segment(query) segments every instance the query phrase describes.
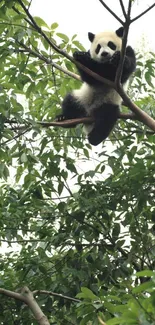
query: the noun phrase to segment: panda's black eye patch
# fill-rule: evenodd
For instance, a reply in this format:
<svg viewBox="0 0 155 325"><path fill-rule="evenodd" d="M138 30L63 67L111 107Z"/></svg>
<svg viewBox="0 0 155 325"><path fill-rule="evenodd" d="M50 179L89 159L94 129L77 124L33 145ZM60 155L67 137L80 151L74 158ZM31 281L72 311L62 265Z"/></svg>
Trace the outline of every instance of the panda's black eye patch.
<svg viewBox="0 0 155 325"><path fill-rule="evenodd" d="M101 48L101 46L102 45L98 44L95 51L96 53L97 54L98 54Z"/></svg>
<svg viewBox="0 0 155 325"><path fill-rule="evenodd" d="M107 46L113 50L116 50L116 45L111 41L109 41L107 45L109 45Z"/></svg>

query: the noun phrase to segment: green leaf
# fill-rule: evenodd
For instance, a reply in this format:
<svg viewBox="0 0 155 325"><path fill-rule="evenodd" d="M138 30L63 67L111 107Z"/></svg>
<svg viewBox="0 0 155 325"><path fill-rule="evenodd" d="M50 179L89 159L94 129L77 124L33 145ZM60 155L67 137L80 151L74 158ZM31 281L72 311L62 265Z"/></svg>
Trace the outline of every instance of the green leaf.
<svg viewBox="0 0 155 325"><path fill-rule="evenodd" d="M67 43L69 42L69 40L68 36L62 33L57 33L55 34Z"/></svg>
<svg viewBox="0 0 155 325"><path fill-rule="evenodd" d="M20 158L21 159L21 163L23 163L27 162L28 159L26 154L27 153L23 152Z"/></svg>
<svg viewBox="0 0 155 325"><path fill-rule="evenodd" d="M106 322L107 325L110 325L121 324L122 320L122 318L120 317L116 317L112 319L110 319L107 321Z"/></svg>
<svg viewBox="0 0 155 325"><path fill-rule="evenodd" d="M134 288L133 288L132 292L135 293L140 293L146 291L147 291L152 288L154 287L154 283L152 281L148 281L144 283L143 283L140 285Z"/></svg>
<svg viewBox="0 0 155 325"><path fill-rule="evenodd" d="M51 28L51 29L55 29L59 26L58 23L54 22L56 23L52 23Z"/></svg>
<svg viewBox="0 0 155 325"><path fill-rule="evenodd" d="M38 26L42 27L41 26L48 28L46 29L49 29L49 26L47 24L42 18L36 16L34 17L33 17Z"/></svg>
<svg viewBox="0 0 155 325"><path fill-rule="evenodd" d="M78 299L79 298L83 298L86 299L95 300L99 298L95 295L93 293L91 290L85 287L81 287L81 289L82 293L77 294Z"/></svg>
<svg viewBox="0 0 155 325"><path fill-rule="evenodd" d="M144 271L137 272L135 275L138 277L146 277L144 276L149 277L150 277L155 275L155 271L147 270L142 270Z"/></svg>

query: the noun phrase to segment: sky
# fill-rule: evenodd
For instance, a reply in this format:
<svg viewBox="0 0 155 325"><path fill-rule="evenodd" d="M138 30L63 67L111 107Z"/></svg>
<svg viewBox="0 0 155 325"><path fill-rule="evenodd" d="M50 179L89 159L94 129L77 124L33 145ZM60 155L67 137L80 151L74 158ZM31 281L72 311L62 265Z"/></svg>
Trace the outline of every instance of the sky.
<svg viewBox="0 0 155 325"><path fill-rule="evenodd" d="M95 33L110 29L114 30L120 27L120 23L106 10L98 0L32 0L31 9L31 13L35 16L39 16L45 20L49 25L54 22L57 22L59 25L59 29L58 31L66 34L71 37L74 33L78 35L78 39L86 48L89 47L89 42L87 36L88 31ZM131 25L128 44L137 47L141 44L141 40L144 35L147 44L150 48L155 50L155 36L152 40L152 30L154 36L155 24L155 6L152 10ZM153 4L155 0L135 0L134 4L132 8L132 18L136 16ZM105 0L105 3L123 20L123 16L120 7L119 0ZM127 6L129 0L124 0L123 3Z"/></svg>

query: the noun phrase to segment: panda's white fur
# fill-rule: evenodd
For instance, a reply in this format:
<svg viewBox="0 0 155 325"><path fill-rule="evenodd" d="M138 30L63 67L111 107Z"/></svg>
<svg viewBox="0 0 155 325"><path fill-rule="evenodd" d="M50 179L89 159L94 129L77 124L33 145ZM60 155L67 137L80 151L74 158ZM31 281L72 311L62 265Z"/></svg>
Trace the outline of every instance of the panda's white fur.
<svg viewBox="0 0 155 325"><path fill-rule="evenodd" d="M93 110L98 106L102 105L104 103L110 103L115 104L119 106L121 105L122 100L119 94L114 89L109 86L105 84L101 84L101 86L96 88L84 82L81 87L80 89L75 90L74 89L72 93L78 101L84 105L86 111L88 116L90 116L91 115ZM100 62L102 61L106 58L101 55L103 51L107 52L109 57L113 55L115 51L121 50L121 47L122 41L114 32L108 31L104 31L106 32L99 33L96 35L92 43L91 44L90 51L90 55L93 60ZM84 130L86 134L89 134L92 129L94 124L90 125L84 125ZM109 41L113 42L116 46L116 50L113 50L107 46L107 45ZM99 53L96 53L96 48L99 43L101 46ZM127 86L126 84L126 88L127 90Z"/></svg>
<svg viewBox="0 0 155 325"><path fill-rule="evenodd" d="M95 117L95 122L91 125L86 125L85 128L88 135L89 142L94 145L97 145L107 137L111 131L118 117L118 113L122 100L120 96L116 91L116 90L109 86L96 80L77 66L80 73L81 77L84 82L80 89L74 90L66 96L62 104L63 114L58 117L58 120L75 118L85 116L91 116ZM91 44L89 52L74 52L74 58L81 63L94 72L105 78L109 79L110 81L114 81L120 56L121 46L122 48L123 27L122 27L116 31L106 31L95 35L91 33L87 33ZM124 62L124 66L122 74L122 84L124 89L127 90L129 78L131 74L135 69L135 64L136 66L134 51L129 45L126 50L126 56Z"/></svg>
<svg viewBox="0 0 155 325"><path fill-rule="evenodd" d="M107 31L103 32L96 34L90 48L90 57L96 61L101 61L105 58L101 55L103 51L105 51L111 56L115 53L113 52L120 51L121 49L122 43L122 39L119 37L118 37L116 33L112 31ZM116 49L115 50L111 49L107 44L110 42L112 42L116 45ZM102 45L101 46L101 48L99 51L99 53L96 53L95 51L98 44Z"/></svg>
<svg viewBox="0 0 155 325"><path fill-rule="evenodd" d="M73 90L72 94L74 95L77 100L78 101L82 103L85 107L87 114L90 115L95 107L104 103L110 103L115 104L120 106L122 100L120 96L114 89L109 86L105 84L101 84L101 86L95 87L88 84L84 82L80 89L76 90ZM112 57L112 56L116 51L120 51L121 50L122 40L121 38L117 36L115 32L111 31L107 31L96 34L94 39L90 47L90 57L96 61L101 62L106 58L101 54L104 52L108 53L108 57ZM116 46L116 50L113 50L109 47L106 45L110 42L113 42ZM98 44L102 45L98 53L96 53L96 49ZM129 83L125 83L123 86L127 91L127 84Z"/></svg>

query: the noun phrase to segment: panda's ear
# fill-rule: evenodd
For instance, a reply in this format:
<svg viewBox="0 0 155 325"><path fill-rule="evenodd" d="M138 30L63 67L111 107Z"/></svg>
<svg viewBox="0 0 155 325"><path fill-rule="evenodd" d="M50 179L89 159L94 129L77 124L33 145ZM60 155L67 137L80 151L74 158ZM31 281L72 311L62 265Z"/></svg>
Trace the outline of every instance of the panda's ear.
<svg viewBox="0 0 155 325"><path fill-rule="evenodd" d="M88 32L88 37L91 43L92 41L93 43L94 37L95 39L95 34L94 34L90 32Z"/></svg>
<svg viewBox="0 0 155 325"><path fill-rule="evenodd" d="M116 33L118 37L122 38L123 37L124 29L125 28L121 27L117 30L116 29Z"/></svg>

